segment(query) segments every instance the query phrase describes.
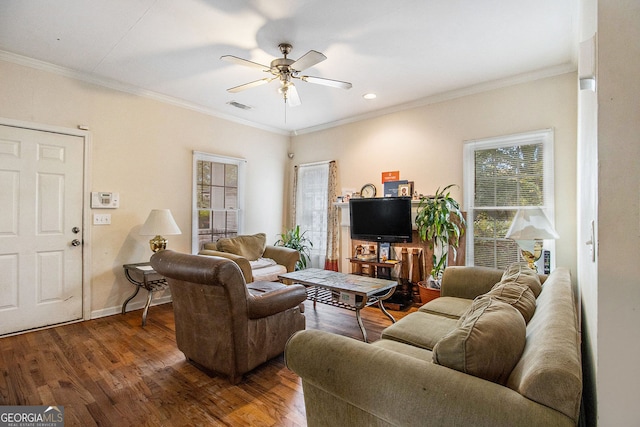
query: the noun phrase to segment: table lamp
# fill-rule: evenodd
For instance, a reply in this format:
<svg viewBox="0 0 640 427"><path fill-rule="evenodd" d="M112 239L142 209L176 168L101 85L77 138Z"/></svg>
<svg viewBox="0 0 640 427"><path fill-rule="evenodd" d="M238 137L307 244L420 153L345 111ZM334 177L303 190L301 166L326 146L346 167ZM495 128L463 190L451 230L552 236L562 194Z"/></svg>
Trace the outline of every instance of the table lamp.
<svg viewBox="0 0 640 427"><path fill-rule="evenodd" d="M167 239L161 236L164 235L177 235L181 234L181 231L177 225L169 209L153 209L146 220L139 233L141 235L147 235L156 236L149 241L151 250L155 252L166 249Z"/></svg>
<svg viewBox="0 0 640 427"><path fill-rule="evenodd" d="M505 237L516 241L521 250L522 257L528 262L530 268L537 271L535 263L540 257L542 253L544 239L558 239L559 236L544 213L541 208L524 208L518 210L508 231Z"/></svg>

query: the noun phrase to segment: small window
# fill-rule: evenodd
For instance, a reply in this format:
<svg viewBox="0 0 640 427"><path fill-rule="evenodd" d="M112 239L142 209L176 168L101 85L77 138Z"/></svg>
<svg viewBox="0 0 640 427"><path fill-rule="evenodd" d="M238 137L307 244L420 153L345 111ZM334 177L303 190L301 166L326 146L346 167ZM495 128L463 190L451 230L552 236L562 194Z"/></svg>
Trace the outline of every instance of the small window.
<svg viewBox="0 0 640 427"><path fill-rule="evenodd" d="M194 152L193 158L194 184L193 204L192 249L193 253L197 253L206 243L214 242L223 237L231 237L242 233L243 225L243 190L242 186L245 160Z"/></svg>
<svg viewBox="0 0 640 427"><path fill-rule="evenodd" d="M467 141L464 146L464 203L468 213L467 230L467 264L471 265L504 268L519 258L519 250L515 241L504 238L518 209L522 207L541 206L553 223L553 130L544 130L535 132L486 139ZM553 242L548 242L544 247L553 247Z"/></svg>

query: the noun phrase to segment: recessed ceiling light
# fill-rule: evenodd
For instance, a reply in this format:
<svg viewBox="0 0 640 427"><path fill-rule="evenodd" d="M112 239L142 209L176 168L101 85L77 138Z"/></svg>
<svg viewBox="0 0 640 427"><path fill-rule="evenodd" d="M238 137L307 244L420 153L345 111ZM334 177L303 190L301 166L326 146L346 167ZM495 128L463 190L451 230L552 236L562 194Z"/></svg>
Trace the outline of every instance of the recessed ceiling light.
<svg viewBox="0 0 640 427"><path fill-rule="evenodd" d="M363 97L364 98L368 100L371 100L376 98L378 96L374 93L366 93L368 94L364 94Z"/></svg>

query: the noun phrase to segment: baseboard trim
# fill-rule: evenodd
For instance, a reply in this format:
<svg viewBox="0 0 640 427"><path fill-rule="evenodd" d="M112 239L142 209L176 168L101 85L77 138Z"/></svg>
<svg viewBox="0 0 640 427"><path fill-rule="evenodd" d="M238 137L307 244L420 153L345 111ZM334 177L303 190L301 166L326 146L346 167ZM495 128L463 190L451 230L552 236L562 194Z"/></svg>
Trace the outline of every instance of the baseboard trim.
<svg viewBox="0 0 640 427"><path fill-rule="evenodd" d="M119 306L108 307L103 309L91 311L91 319L95 319L114 315L121 314L122 306L118 305ZM143 309L146 301L131 301L127 306L127 312ZM172 299L170 295L166 295L153 300L151 306L155 306L172 302Z"/></svg>

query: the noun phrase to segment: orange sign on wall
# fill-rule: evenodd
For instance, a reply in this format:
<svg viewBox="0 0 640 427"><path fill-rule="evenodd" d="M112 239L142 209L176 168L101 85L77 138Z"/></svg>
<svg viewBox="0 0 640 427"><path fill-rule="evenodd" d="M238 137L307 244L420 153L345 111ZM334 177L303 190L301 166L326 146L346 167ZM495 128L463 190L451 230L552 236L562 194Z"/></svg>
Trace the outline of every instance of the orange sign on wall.
<svg viewBox="0 0 640 427"><path fill-rule="evenodd" d="M398 181L400 176L400 175L399 171L391 171L387 172L383 172L382 175L382 183L388 182L391 181Z"/></svg>

